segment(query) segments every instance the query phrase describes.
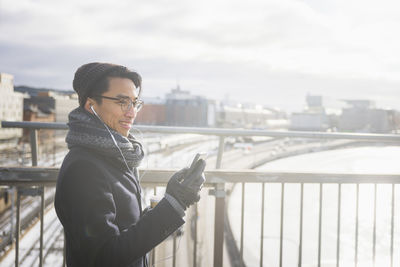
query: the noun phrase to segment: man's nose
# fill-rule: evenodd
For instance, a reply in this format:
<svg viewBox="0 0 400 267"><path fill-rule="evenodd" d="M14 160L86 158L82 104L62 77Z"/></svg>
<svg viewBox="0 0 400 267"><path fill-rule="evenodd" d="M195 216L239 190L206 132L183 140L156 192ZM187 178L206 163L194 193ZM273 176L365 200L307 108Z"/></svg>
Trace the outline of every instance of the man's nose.
<svg viewBox="0 0 400 267"><path fill-rule="evenodd" d="M136 108L132 105L125 113L125 116L130 117L135 117L137 113L137 112Z"/></svg>

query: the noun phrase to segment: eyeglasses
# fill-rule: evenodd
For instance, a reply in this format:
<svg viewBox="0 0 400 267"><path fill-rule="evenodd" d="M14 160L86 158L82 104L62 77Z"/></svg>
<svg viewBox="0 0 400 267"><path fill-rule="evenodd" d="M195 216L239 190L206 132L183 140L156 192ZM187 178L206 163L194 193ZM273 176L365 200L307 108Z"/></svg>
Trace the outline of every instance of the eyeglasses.
<svg viewBox="0 0 400 267"><path fill-rule="evenodd" d="M98 97L113 100L118 101L117 104L121 105L121 109L123 112L127 112L128 111L133 107L136 111L137 113L142 108L144 103L143 100L137 99L134 101L128 98L117 98L105 96L97 95L92 96L94 97Z"/></svg>

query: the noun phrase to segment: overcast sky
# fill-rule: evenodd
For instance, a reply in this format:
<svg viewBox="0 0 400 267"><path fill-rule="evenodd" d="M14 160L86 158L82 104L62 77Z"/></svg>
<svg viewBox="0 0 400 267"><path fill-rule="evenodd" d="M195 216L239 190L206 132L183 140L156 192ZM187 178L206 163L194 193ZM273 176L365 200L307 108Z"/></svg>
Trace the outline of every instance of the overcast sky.
<svg viewBox="0 0 400 267"><path fill-rule="evenodd" d="M118 63L138 71L143 75L144 96L162 96L179 82L182 88L197 94L216 99L242 100L290 110L301 110L305 102L305 94L320 94L333 99L367 99L376 101L378 107L392 107L400 110L400 0L268 0L249 1L223 0L182 1L171 0L125 1L79 0L58 1L50 0L0 0L0 72L14 74L15 84L61 89L72 89L72 81L75 70L82 64L94 61Z"/></svg>

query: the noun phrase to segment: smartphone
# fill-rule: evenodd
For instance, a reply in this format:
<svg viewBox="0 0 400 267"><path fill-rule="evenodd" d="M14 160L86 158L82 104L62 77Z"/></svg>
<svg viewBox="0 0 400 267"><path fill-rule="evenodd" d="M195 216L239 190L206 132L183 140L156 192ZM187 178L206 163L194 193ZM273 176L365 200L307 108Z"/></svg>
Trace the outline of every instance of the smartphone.
<svg viewBox="0 0 400 267"><path fill-rule="evenodd" d="M191 171L194 167L196 163L199 159L201 159L205 160L207 155L207 153L205 152L199 152L201 153L197 153L194 158L190 166L189 170Z"/></svg>
<svg viewBox="0 0 400 267"><path fill-rule="evenodd" d="M188 173L191 173L195 167L198 160L203 159L204 161L208 153L204 153L205 152L201 153L197 153L194 158L189 168ZM199 186L198 184L194 183L191 184L191 183L191 178L188 179L183 180L182 184L185 185L192 184L191 185L190 187L193 187L197 189ZM196 178L192 176L190 175L188 176L194 178Z"/></svg>

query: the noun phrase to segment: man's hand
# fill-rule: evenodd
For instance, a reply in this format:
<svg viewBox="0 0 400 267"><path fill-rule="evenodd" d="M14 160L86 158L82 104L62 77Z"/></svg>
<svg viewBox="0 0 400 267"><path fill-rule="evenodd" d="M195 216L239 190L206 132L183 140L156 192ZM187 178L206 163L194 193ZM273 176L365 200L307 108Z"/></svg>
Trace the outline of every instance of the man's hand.
<svg viewBox="0 0 400 267"><path fill-rule="evenodd" d="M185 211L190 205L191 205L200 200L200 191L205 180L204 174L203 172L206 164L204 160L200 159L196 163L194 167L191 171L187 168L181 170L174 174L170 179L167 185L166 192L168 194L175 198L179 202Z"/></svg>

